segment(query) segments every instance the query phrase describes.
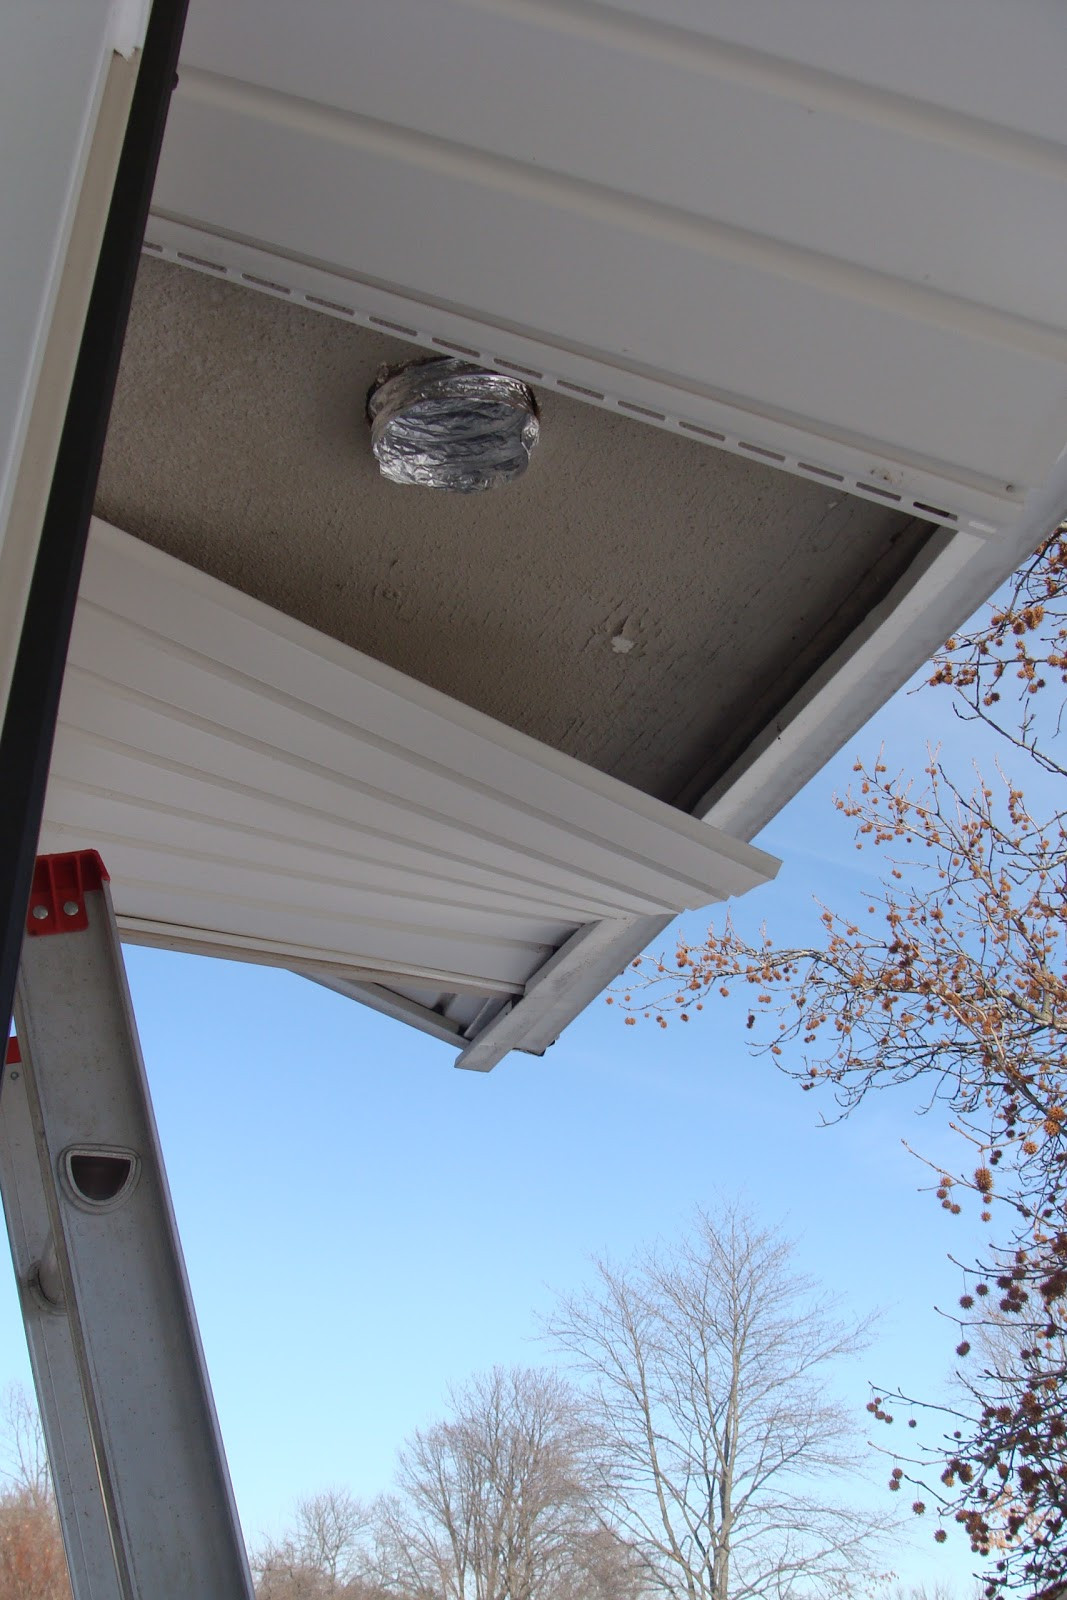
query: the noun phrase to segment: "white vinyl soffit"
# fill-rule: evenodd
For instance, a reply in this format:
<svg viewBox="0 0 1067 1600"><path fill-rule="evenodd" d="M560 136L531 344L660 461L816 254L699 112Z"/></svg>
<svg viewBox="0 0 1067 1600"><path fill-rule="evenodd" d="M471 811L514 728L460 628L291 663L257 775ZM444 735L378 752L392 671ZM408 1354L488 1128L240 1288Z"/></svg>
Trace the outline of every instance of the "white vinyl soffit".
<svg viewBox="0 0 1067 1600"><path fill-rule="evenodd" d="M844 0L699 4L692 0L396 0L387 8L340 8L312 0L296 27L282 3L225 0L192 12L147 238L159 253L427 345L451 348L603 404L945 525L989 537L1015 521L1026 496L1047 480L1067 435L1067 287L1060 272L1067 158L1061 122L1043 113L1042 87L1067 47L1067 14L1024 0L1006 18L995 0L901 0L890 19Z"/></svg>
<svg viewBox="0 0 1067 1600"><path fill-rule="evenodd" d="M443 991L514 997L552 953L587 925L674 914L737 894L775 875L775 859L331 640L105 524L94 522L72 641L42 835L45 850L97 847L109 869L119 923L125 935L375 982L401 978Z"/></svg>

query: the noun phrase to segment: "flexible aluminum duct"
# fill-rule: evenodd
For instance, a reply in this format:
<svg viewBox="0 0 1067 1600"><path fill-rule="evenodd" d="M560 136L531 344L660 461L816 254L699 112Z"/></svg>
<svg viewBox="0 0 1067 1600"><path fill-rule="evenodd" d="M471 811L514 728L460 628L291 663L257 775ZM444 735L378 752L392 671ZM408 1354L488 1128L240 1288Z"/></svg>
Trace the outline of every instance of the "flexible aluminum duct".
<svg viewBox="0 0 1067 1600"><path fill-rule="evenodd" d="M400 485L418 484L467 494L505 485L524 473L540 433L537 406L532 390L520 381L450 357L412 363L398 370L382 369L367 402L373 452L384 477Z"/></svg>

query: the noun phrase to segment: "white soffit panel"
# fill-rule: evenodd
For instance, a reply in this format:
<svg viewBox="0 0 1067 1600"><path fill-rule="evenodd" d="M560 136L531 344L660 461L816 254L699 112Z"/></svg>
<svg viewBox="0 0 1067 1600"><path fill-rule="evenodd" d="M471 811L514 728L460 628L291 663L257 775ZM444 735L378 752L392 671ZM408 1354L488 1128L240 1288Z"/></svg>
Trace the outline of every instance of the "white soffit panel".
<svg viewBox="0 0 1067 1600"><path fill-rule="evenodd" d="M1060 271L1067 213L1067 128L1054 82L1067 55L1067 11L1038 0L901 0L889 13L843 0L795 0L789 7L738 0L397 0L383 8L223 0L193 9L155 197L152 242L283 292L334 302L347 314L401 323L410 337L464 343L480 356L590 389L602 403L644 407L663 425L706 429L723 447L757 452L794 471L838 475L849 488L984 535L1014 521L1026 494L1045 481L1067 436L1067 286Z"/></svg>
<svg viewBox="0 0 1067 1600"><path fill-rule="evenodd" d="M740 893L774 875L774 859L384 667L100 522L94 522L67 671L43 833L44 849L98 848L110 870L120 926L130 935L370 980L416 979L430 989L512 997L559 947L592 922L628 928L634 918L668 915Z"/></svg>

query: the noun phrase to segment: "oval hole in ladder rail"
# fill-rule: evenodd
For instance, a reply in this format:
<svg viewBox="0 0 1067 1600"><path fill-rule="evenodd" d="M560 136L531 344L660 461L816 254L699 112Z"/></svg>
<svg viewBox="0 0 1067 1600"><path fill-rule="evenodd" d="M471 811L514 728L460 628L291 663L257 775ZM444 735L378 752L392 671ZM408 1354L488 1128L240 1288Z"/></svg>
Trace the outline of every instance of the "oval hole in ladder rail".
<svg viewBox="0 0 1067 1600"><path fill-rule="evenodd" d="M99 1210L116 1205L133 1186L139 1164L133 1152L95 1148L68 1149L64 1158L65 1173L74 1198L90 1209Z"/></svg>

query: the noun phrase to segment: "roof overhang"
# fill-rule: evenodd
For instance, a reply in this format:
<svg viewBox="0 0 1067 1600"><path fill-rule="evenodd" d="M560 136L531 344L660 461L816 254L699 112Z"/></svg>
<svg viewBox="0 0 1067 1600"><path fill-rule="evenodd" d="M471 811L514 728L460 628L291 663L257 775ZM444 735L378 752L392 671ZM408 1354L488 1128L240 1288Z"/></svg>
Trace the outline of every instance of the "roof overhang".
<svg viewBox="0 0 1067 1600"><path fill-rule="evenodd" d="M98 521L90 538L58 726L42 842L46 850L97 847L107 864L120 928L129 939L283 964L350 988L392 996L462 1045L514 1002L557 951L621 935L637 924L739 894L775 873L773 858L343 645Z"/></svg>
<svg viewBox="0 0 1067 1600"><path fill-rule="evenodd" d="M325 659L365 660L504 733L536 739L549 772L568 758L597 786L614 780L657 844L702 817L740 841L756 832L1067 512L1067 296L1060 268L1067 162L1057 78L1067 23L1037 0L1006 15L996 0L904 0L891 13L838 0L700 5L681 0L402 0L378 9L226 2L192 9L97 509L168 561L177 593L211 581L283 639L302 626ZM510 975L460 958L478 939L453 924L435 955L396 957L394 918L361 917L382 941L339 940L325 887L316 933L276 891L280 868L259 860L257 884L229 884L230 922L243 900L272 907L229 948L248 959L283 960L462 1047L462 1064L487 1068L510 1048L539 1050L672 916L679 896L645 882L646 905L611 901L596 874L566 902L511 908L524 924ZM375 362L422 351L453 352L532 381L546 416L543 451L522 484L467 508L376 482L358 416ZM164 845L148 802L128 836L104 754L150 667L190 646L161 630L129 651L138 668L93 665L113 644L89 619L68 699L51 818L76 833L90 813L103 835ZM182 902L180 877L142 858L125 872L157 895L122 911L136 936L219 948L227 933L198 907ZM178 702L150 734L206 716ZM289 852L313 847L290 817L279 833ZM131 568L143 571L141 548L111 533ZM302 855L303 893L325 875Z"/></svg>

